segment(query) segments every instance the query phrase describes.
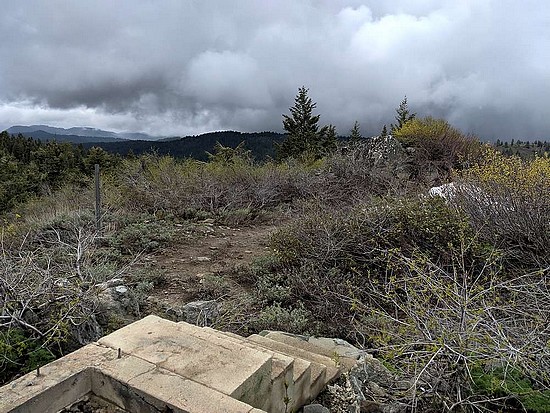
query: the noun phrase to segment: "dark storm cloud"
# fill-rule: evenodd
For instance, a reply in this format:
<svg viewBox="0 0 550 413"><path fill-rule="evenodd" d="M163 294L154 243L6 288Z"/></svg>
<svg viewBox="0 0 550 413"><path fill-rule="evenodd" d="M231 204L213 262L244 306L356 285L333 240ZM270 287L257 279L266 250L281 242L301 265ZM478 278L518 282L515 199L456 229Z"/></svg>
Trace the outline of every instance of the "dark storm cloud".
<svg viewBox="0 0 550 413"><path fill-rule="evenodd" d="M550 88L550 3L535 1L509 1L469 0L456 1L402 0L384 1L304 0L222 1L206 0L40 1L6 0L0 18L0 128L17 123L49 123L58 126L88 125L119 130L139 130L160 134L198 133L214 129L281 130L281 113L286 113L299 86L307 85L325 123L334 123L340 133L346 133L357 119L366 133L376 133L384 123L391 123L394 109L406 93L411 107L421 115L442 116L461 129L489 138L548 137Z"/></svg>

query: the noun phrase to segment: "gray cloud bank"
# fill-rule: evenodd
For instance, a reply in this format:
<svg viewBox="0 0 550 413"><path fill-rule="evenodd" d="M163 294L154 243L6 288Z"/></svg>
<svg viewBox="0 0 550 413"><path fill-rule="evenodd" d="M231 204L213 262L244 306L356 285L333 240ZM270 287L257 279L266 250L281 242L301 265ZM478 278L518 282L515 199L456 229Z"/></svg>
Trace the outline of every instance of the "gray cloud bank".
<svg viewBox="0 0 550 413"><path fill-rule="evenodd" d="M224 129L245 131L282 130L281 113L287 113L299 86L310 87L310 95L317 103L322 123L334 123L341 134L347 133L357 119L366 135L377 133L383 124L392 122L395 108L406 93L410 107L420 115L443 117L456 126L484 138L550 138L550 1L451 0L447 1L415 0L356 1L334 0L185 0L79 0L3 0L0 21L0 128L16 124L47 123L57 126L92 126L105 129L143 131L155 134L189 134Z"/></svg>

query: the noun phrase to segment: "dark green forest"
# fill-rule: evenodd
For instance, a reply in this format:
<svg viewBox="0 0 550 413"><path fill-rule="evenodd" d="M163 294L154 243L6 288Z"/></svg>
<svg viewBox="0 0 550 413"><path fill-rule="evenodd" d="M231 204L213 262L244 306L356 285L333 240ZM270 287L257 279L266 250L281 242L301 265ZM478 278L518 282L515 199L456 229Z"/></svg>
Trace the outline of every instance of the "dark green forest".
<svg viewBox="0 0 550 413"><path fill-rule="evenodd" d="M197 136L190 136L163 141L155 141L133 140L112 142L90 143L83 144L84 148L100 147L111 153L125 156L129 154L139 155L154 152L160 155L169 155L178 158L191 158L203 161L207 161L207 152L212 152L214 147L217 142L224 146L231 147L235 147L243 142L252 153L257 160L264 160L275 155L274 144L283 141L284 135L279 133L271 132L245 133L233 131L224 131L222 132L213 132L204 134Z"/></svg>
<svg viewBox="0 0 550 413"><path fill-rule="evenodd" d="M120 158L105 151L98 147L85 148L65 142L50 141L45 142L21 135L11 135L4 131L0 135L0 213L7 211L33 197L48 194L66 184L79 184L84 186L93 172L94 165L99 164L103 169L108 170L119 164Z"/></svg>

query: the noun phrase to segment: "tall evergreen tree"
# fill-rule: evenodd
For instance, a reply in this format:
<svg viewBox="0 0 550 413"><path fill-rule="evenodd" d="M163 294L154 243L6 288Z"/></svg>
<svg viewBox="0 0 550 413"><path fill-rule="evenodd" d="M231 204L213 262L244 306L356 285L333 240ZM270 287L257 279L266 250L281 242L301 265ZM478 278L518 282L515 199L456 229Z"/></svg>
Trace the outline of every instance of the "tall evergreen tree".
<svg viewBox="0 0 550 413"><path fill-rule="evenodd" d="M355 121L353 128L351 130L350 137L350 141L355 143L359 142L363 138L360 132L360 126L358 121Z"/></svg>
<svg viewBox="0 0 550 413"><path fill-rule="evenodd" d="M388 135L387 128L386 124L384 124L381 132L381 135L379 135L383 138L386 138Z"/></svg>
<svg viewBox="0 0 550 413"><path fill-rule="evenodd" d="M391 124L390 130L392 135L397 131L402 128L405 123L409 121L414 119L417 113L410 113L407 101L406 95L396 110L396 114L395 118L397 125Z"/></svg>
<svg viewBox="0 0 550 413"><path fill-rule="evenodd" d="M320 115L314 115L313 111L316 105L308 95L308 89L303 86L299 89L294 102L294 106L290 108L290 115L283 115L283 126L287 134L285 139L278 147L278 158L296 157L301 155L306 152L311 152L317 156L322 150L321 138L318 124Z"/></svg>

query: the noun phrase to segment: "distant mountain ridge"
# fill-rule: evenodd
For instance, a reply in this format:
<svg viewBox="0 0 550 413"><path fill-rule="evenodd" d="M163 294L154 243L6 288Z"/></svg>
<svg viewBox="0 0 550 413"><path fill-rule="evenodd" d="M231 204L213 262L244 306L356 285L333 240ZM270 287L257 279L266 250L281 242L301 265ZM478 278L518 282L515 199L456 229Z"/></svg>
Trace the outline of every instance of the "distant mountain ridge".
<svg viewBox="0 0 550 413"><path fill-rule="evenodd" d="M77 143L102 142L115 142L121 140L156 140L162 137L151 136L145 133L137 132L122 132L118 133L89 127L76 127L66 128L54 127L46 125L31 125L29 126L17 125L6 129L9 134L21 134L24 136L31 137L42 140L53 140Z"/></svg>
<svg viewBox="0 0 550 413"><path fill-rule="evenodd" d="M222 131L205 133L200 135L180 137L154 137L150 135L139 133L118 133L91 128L75 127L66 129L42 125L21 126L17 125L5 130L14 136L18 134L42 141L50 141L67 142L77 145L81 145L85 148L100 147L109 152L124 156L130 154L139 155L152 152L162 155L169 155L179 158L192 158L205 161L208 157L207 152L213 152L215 146L218 142L224 146L235 147L240 143L244 141L247 149L251 150L252 154L257 159L265 159L269 157L275 157L275 146L282 141L285 135L280 133L267 131L246 133L234 131ZM149 139L140 139L145 136Z"/></svg>
<svg viewBox="0 0 550 413"><path fill-rule="evenodd" d="M128 140L113 142L85 143L83 148L89 148L93 146L98 146L109 152L124 156L130 154L139 155L152 152L162 155L169 155L179 158L191 158L199 160L208 160L207 152L212 153L217 142L224 146L235 147L242 142L245 142L245 147L250 150L256 159L265 159L276 155L276 145L284 140L285 134L274 132L256 132L248 133L233 131L220 131L207 133L196 136L190 136L166 139L156 141Z"/></svg>

